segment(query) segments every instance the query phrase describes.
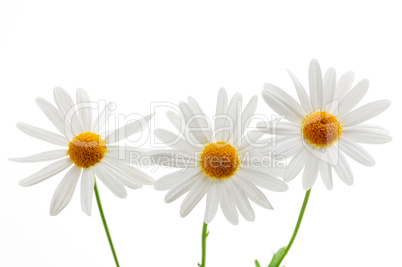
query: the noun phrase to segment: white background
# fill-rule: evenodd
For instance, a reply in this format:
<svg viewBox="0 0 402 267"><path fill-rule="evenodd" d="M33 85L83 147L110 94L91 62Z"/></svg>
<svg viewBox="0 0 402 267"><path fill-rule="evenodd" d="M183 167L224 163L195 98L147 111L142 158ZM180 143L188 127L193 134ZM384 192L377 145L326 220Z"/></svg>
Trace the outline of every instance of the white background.
<svg viewBox="0 0 402 267"><path fill-rule="evenodd" d="M45 166L41 163L25 165L6 161L11 157L31 155L55 147L24 135L14 126L19 121L54 130L34 102L40 96L52 101L52 87L61 86L74 95L77 87L85 88L93 99L104 99L117 102L118 112L149 114L150 102L163 101L177 103L191 95L198 99L205 111L210 115L214 112L217 92L220 87L226 87L230 95L239 91L247 101L253 95L260 96L264 81L274 83L295 96L295 92L285 68L291 69L307 86L307 68L311 58L318 58L323 69L336 67L338 75L348 70L355 70L357 81L367 77L370 81L370 89L362 103L385 98L393 101L391 108L372 121L388 128L394 139L390 144L364 146L376 157L376 166L371 168L352 163L356 183L349 188L336 177L333 191L327 191L319 179L315 185L298 238L285 261L286 266L331 267L346 266L402 266L401 252L402 224L402 181L400 172L401 126L401 31L402 19L397 1L93 1L0 1L0 16L1 159L0 198L0 266L113 266L113 260L94 201L92 218L81 212L78 190L67 208L58 216L50 217L48 209L53 192L61 178L61 174L33 187L23 188L18 186L18 181ZM120 200L112 194L101 184L100 192L114 242L122 266L195 266L200 259L200 238L205 202L201 204L185 219L179 217L180 200L166 205L163 200L165 192L158 192L149 187L129 192L128 199ZM220 211L209 227L207 267L238 266L252 266L256 258L266 267L274 250L287 243L293 229L304 196L300 176L289 184L291 189L285 193L265 192L276 210L268 211L255 206L257 217L253 224L242 220L238 226L229 225ZM258 111L268 115L274 113L260 98ZM163 171L152 174L159 179Z"/></svg>

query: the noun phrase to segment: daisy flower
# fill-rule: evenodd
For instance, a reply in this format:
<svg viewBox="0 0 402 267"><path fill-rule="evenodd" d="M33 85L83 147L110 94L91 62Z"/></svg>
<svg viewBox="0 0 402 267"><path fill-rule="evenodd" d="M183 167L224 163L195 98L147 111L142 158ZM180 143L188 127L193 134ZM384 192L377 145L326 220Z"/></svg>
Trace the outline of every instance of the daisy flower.
<svg viewBox="0 0 402 267"><path fill-rule="evenodd" d="M137 169L131 168L123 161L119 160L117 152L119 148L112 145L125 137L122 133L128 136L138 132L148 125L149 117L128 124L108 134L99 133L104 128L111 111L111 103L105 106L97 119L93 120L93 106L87 93L82 89L78 89L76 95L77 101L75 105L69 94L63 88L54 88L54 94L55 106L42 98L37 98L35 102L60 133L55 133L23 123L18 123L17 127L23 132L32 137L54 144L63 148L44 152L23 158L13 158L9 160L26 163L57 160L39 171L20 181L20 185L24 187L37 184L69 168L56 189L50 205L50 214L53 216L58 214L69 204L79 180L81 178L81 208L87 215L91 215L92 201L96 176L113 194L124 199L127 195L126 186L133 189L141 188L143 184L152 185L154 180L145 173Z"/></svg>
<svg viewBox="0 0 402 267"><path fill-rule="evenodd" d="M328 190L333 188L332 169L341 180L348 185L353 185L353 174L346 156L366 166L373 166L375 162L373 157L358 143L381 144L391 141L388 131L380 127L366 124L368 120L380 114L390 106L390 100L380 100L355 108L367 92L369 85L368 81L364 79L352 87L354 79L354 72L345 72L337 82L335 70L331 68L322 76L319 64L316 60L312 60L309 67L309 96L293 73L289 72L297 92L300 104L284 91L272 84L265 84L265 88L262 94L264 100L272 109L282 116L282 119L276 120L267 125L259 125L263 132L278 136L275 152L286 157L292 157L283 175L284 180L288 182L295 178L303 168L302 185L306 192L303 203L294 232L287 246L281 248L273 257L269 266L280 266L292 245L296 237L303 218L312 188L319 174ZM259 266L258 260L255 265Z"/></svg>
<svg viewBox="0 0 402 267"><path fill-rule="evenodd" d="M235 225L239 223L238 210L247 221L255 220L255 214L249 200L264 208L273 209L270 203L259 187L278 192L286 191L288 187L284 182L277 178L278 168L269 168L255 167L251 162L253 158L256 162L265 156L260 152L261 148L253 146L252 140L258 140L263 134L257 131L248 133L246 132L256 110L258 98L254 96L242 110L242 98L241 94L235 94L229 103L226 90L222 88L218 94L214 127L194 98L189 97L187 102L182 102L178 105L183 114L182 118L174 112L168 112L167 116L170 121L182 135L175 134L164 129L155 129L155 136L174 150L174 155L165 152L171 162L175 162L175 157L185 159L186 164L175 164L182 169L165 176L156 181L154 186L156 190L168 190L164 200L169 203L188 193L181 204L180 215L186 217L206 194L206 207L204 219L206 225L214 219L219 206L229 222Z"/></svg>
<svg viewBox="0 0 402 267"><path fill-rule="evenodd" d="M304 189L308 190L313 186L319 173L325 185L329 189L333 188L332 169L346 185L352 185L354 180L352 171L345 155L366 166L373 166L375 162L373 157L358 143L379 144L388 142L392 139L384 128L367 124L366 121L380 114L390 106L390 100L380 100L355 108L368 91L369 82L365 79L353 86L354 76L353 72L345 72L337 82L335 70L331 68L322 76L319 64L316 60L312 60L309 67L309 95L292 72L289 73L297 92L300 104L283 90L272 84L265 84L262 96L266 103L284 118L269 124L259 124L263 132L278 136L276 152L287 157L292 157L283 175L283 179L287 182L291 181L304 168L302 183Z"/></svg>
<svg viewBox="0 0 402 267"><path fill-rule="evenodd" d="M18 123L17 127L26 134L38 139L60 146L65 148L45 152L22 158L14 158L9 160L26 163L57 160L39 171L20 181L21 186L31 186L41 182L69 168L67 172L55 191L50 206L50 214L54 216L60 213L70 202L80 177L81 177L81 208L87 215L91 215L92 201L94 191L101 217L116 266L120 266L107 224L101 203L95 176L113 193L122 199L127 196L126 186L133 189L141 188L143 184L152 185L154 180L142 171L130 167L127 163L119 158L121 148L112 145L137 132L147 127L150 116L131 122L124 126L109 133L100 133L107 123L112 109L112 102L105 106L99 114L97 119L93 121L93 105L87 93L83 89L78 89L76 95L77 101L75 105L69 94L61 88L54 88L54 98L57 108L43 98L37 98L36 103L60 133L55 133L23 123Z"/></svg>

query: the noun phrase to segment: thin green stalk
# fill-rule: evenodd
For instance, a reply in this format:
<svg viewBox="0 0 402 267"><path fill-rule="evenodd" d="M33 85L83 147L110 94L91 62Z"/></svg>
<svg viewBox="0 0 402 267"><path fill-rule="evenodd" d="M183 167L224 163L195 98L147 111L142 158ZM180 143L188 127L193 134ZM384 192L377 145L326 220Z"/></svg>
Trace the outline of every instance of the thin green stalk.
<svg viewBox="0 0 402 267"><path fill-rule="evenodd" d="M206 265L206 240L209 233L207 230L208 225L204 222L203 224L202 235L202 257L201 264L198 264L199 267L205 267Z"/></svg>
<svg viewBox="0 0 402 267"><path fill-rule="evenodd" d="M94 189L97 202L97 203L102 220L105 231L110 245L111 250L113 254L114 260L117 267L119 267L120 266L118 260L114 247L110 233L108 227L103 210L96 182L95 181Z"/></svg>
<svg viewBox="0 0 402 267"><path fill-rule="evenodd" d="M296 226L294 230L293 234L288 244L285 248L282 254L277 263L277 265L278 267L287 254L291 247L296 237L302 221L306 208L309 198L311 191L311 189L306 192L302 207L301 206L301 211L300 211Z"/></svg>

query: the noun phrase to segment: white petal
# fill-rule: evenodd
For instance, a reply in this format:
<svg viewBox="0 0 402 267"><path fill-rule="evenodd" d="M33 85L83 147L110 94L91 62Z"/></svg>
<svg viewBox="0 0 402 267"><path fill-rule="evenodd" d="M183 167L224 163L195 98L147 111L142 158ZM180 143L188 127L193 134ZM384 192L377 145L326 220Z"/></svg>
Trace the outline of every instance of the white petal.
<svg viewBox="0 0 402 267"><path fill-rule="evenodd" d="M107 150L104 156L112 159L117 161L117 162L130 165L137 165L146 164L143 166L147 166L149 165L149 161L142 161L141 158L142 160L145 156L149 160L149 158L154 150L149 149L145 148L124 146L109 146L111 145L107 146Z"/></svg>
<svg viewBox="0 0 402 267"><path fill-rule="evenodd" d="M301 123L304 119L304 112L302 113L299 112L299 108L301 109L300 105L297 107L293 106L288 102L281 97L278 93L268 90L265 89L262 93L262 96L265 102L276 112L281 116L295 123Z"/></svg>
<svg viewBox="0 0 402 267"><path fill-rule="evenodd" d="M189 178L194 176L198 174L200 174L200 170L196 168L193 168L189 169L183 169L166 175L156 181L154 185L154 189L162 191L163 190L168 190L170 189Z"/></svg>
<svg viewBox="0 0 402 267"><path fill-rule="evenodd" d="M353 132L357 131L358 132L366 132L382 134L389 134L389 131L386 129L380 126L373 124L367 123L363 123L365 124L361 124L354 126L347 127L342 130L342 133L347 132L345 131L353 130Z"/></svg>
<svg viewBox="0 0 402 267"><path fill-rule="evenodd" d="M343 98L345 94L349 91L353 84L354 78L354 74L352 71L348 71L341 76L336 85L335 93L334 96L334 100L339 100Z"/></svg>
<svg viewBox="0 0 402 267"><path fill-rule="evenodd" d="M331 103L333 102L334 98L336 82L336 73L335 69L331 68L329 68L327 72L325 74L323 79L323 83L324 105L326 107L326 111L330 110Z"/></svg>
<svg viewBox="0 0 402 267"><path fill-rule="evenodd" d="M77 89L76 94L78 110L82 124L84 133L85 132L90 132L92 129L92 125L93 119L91 101L90 103L90 98L86 91L82 89Z"/></svg>
<svg viewBox="0 0 402 267"><path fill-rule="evenodd" d="M55 102L65 123L66 126L71 124L72 128L72 134L76 135L83 132L82 126L77 116L77 107L74 103L69 94L63 89L57 86L54 90L54 96Z"/></svg>
<svg viewBox="0 0 402 267"><path fill-rule="evenodd" d="M149 127L149 123L152 118L153 118L154 114L150 114L146 116L145 116L134 122L130 123L126 126L126 136L128 137L141 131Z"/></svg>
<svg viewBox="0 0 402 267"><path fill-rule="evenodd" d="M270 122L264 123L265 122L259 123L257 124L257 128L258 127L265 133L267 133L273 135L278 135L293 136L300 135L301 130L299 126L293 123L282 120L275 120ZM268 123L269 125L266 124Z"/></svg>
<svg viewBox="0 0 402 267"><path fill-rule="evenodd" d="M184 133L185 126L185 122L182 117L171 111L167 111L166 114L166 115L168 119L178 131L180 133Z"/></svg>
<svg viewBox="0 0 402 267"><path fill-rule="evenodd" d="M333 188L332 170L332 166L329 164L328 164L325 162L320 161L319 163L320 167L320 172L322 179L323 182L327 189L330 190Z"/></svg>
<svg viewBox="0 0 402 267"><path fill-rule="evenodd" d="M223 132L222 137L223 139L217 141L224 141L226 142L230 140L234 137L233 135L236 128L239 123L240 116L242 108L242 96L238 93L236 93L232 98L230 102L229 103L226 113L226 119L224 122L224 126L225 130Z"/></svg>
<svg viewBox="0 0 402 267"><path fill-rule="evenodd" d="M168 146L169 146L176 150L179 150L191 156L194 156L194 152L199 151L199 148L190 145L186 140L182 138L177 134L175 134L167 130L163 129L156 129L154 133L156 137Z"/></svg>
<svg viewBox="0 0 402 267"><path fill-rule="evenodd" d="M145 129L148 128L149 124L148 124L153 115L151 114L129 123L128 124L121 127L112 132L107 136L106 135L105 141L106 143L111 144L118 142L121 140L128 138L128 137Z"/></svg>
<svg viewBox="0 0 402 267"><path fill-rule="evenodd" d="M247 169L243 169L238 171L239 172L241 171L244 177L248 177L248 180L254 184L260 187L262 187L268 190L276 192L283 192L287 190L288 189L288 185L279 179L269 174L264 170L263 169L259 170L253 169Z"/></svg>
<svg viewBox="0 0 402 267"><path fill-rule="evenodd" d="M59 214L69 203L73 195L77 183L81 173L81 168L73 166L66 174L62 180L59 184L53 196L50 206L50 215L55 216Z"/></svg>
<svg viewBox="0 0 402 267"><path fill-rule="evenodd" d="M207 128L211 130L207 132L209 137L212 133L212 128L210 120L208 119L201 107L196 100L192 97L188 97L188 102L190 106L195 113L196 114L201 115L202 118L206 118L203 120L199 120L200 122L200 126L203 128Z"/></svg>
<svg viewBox="0 0 402 267"><path fill-rule="evenodd" d="M181 151L161 149L155 149L150 151L146 154L152 161L154 163L161 166L180 168L186 168L199 167L200 165L199 158L194 156L188 156L190 155Z"/></svg>
<svg viewBox="0 0 402 267"><path fill-rule="evenodd" d="M63 120L58 110L50 103L46 100L42 98L37 98L36 101L37 104L43 112L57 129L58 129L61 134L65 135L65 125Z"/></svg>
<svg viewBox="0 0 402 267"><path fill-rule="evenodd" d="M392 137L388 135L388 131L387 130L380 127L373 126L367 125L356 125L358 126L346 127L346 128L342 130L342 138L349 139L356 142L360 143L377 144L383 144L391 141Z"/></svg>
<svg viewBox="0 0 402 267"><path fill-rule="evenodd" d="M181 217L184 217L188 215L199 202L205 195L206 194L211 181L211 179L204 176L205 177L199 177L199 179L194 185L189 192L183 201L180 208L180 213Z"/></svg>
<svg viewBox="0 0 402 267"><path fill-rule="evenodd" d="M83 171L81 178L81 206L83 211L89 216L91 215L92 203L93 194L94 190L95 176L91 168L84 168Z"/></svg>
<svg viewBox="0 0 402 267"><path fill-rule="evenodd" d="M304 190L308 190L311 189L317 178L319 170L319 162L317 158L315 157L309 157L306 164L303 175L302 181Z"/></svg>
<svg viewBox="0 0 402 267"><path fill-rule="evenodd" d="M322 76L320 66L318 62L318 61L313 59L310 63L309 68L309 78L310 98L313 110L315 111L323 107L323 91Z"/></svg>
<svg viewBox="0 0 402 267"><path fill-rule="evenodd" d="M292 137L282 136L272 136L272 137L260 139L260 140L255 141L255 144L259 146L260 149L264 149L268 146L269 147L274 147L278 145L280 143L285 142L285 140L287 140L291 138ZM244 146L241 148L241 152L244 153L256 149L256 147L247 145L249 146Z"/></svg>
<svg viewBox="0 0 402 267"><path fill-rule="evenodd" d="M284 181L288 182L294 179L300 172L304 167L306 164L308 157L307 151L303 148L301 148L293 157L289 163L283 175L283 177Z"/></svg>
<svg viewBox="0 0 402 267"><path fill-rule="evenodd" d="M221 185L221 190L220 205L223 212L226 218L231 224L236 225L239 223L239 219L237 211L235 204L235 201L232 195L233 192L228 188L228 185L224 184Z"/></svg>
<svg viewBox="0 0 402 267"><path fill-rule="evenodd" d="M248 132L244 134L240 141L236 144L234 145L238 148L238 152L246 148L249 148L255 144L264 134L262 131L258 130L251 130L253 131L248 131Z"/></svg>
<svg viewBox="0 0 402 267"><path fill-rule="evenodd" d="M272 148L271 150L276 152L277 154L281 156L288 157L293 155L303 147L302 138L301 136L296 136L298 137L293 137L287 138L283 140L278 140L277 145L273 147Z"/></svg>
<svg viewBox="0 0 402 267"><path fill-rule="evenodd" d="M257 149L250 151L250 157L239 155L241 160L241 169L238 171L242 171L243 168L246 173L248 169L252 169L262 173L267 174L274 177L283 177L284 172L286 168L278 164L278 158L271 155L267 155L263 153L257 147Z"/></svg>
<svg viewBox="0 0 402 267"><path fill-rule="evenodd" d="M57 145L64 146L68 146L69 140L64 136L35 127L25 123L18 123L16 127L26 134L32 137L51 143Z"/></svg>
<svg viewBox="0 0 402 267"><path fill-rule="evenodd" d="M296 77L289 69L288 72L292 80L297 92L301 105L304 109L304 111L308 114L312 113L313 111L310 101L310 100L306 91L303 86Z"/></svg>
<svg viewBox="0 0 402 267"><path fill-rule="evenodd" d="M23 163L41 162L44 161L53 160L65 157L67 156L67 150L63 149L58 149L60 150L56 150L48 151L33 155L27 157L17 158L10 158L9 160L11 161Z"/></svg>
<svg viewBox="0 0 402 267"><path fill-rule="evenodd" d="M363 106L360 107L352 111L346 115L342 118L340 118L340 122L342 127L346 127L356 125L361 123L374 117L378 115L384 111L390 106L391 102L388 100L377 100L379 101L372 102Z"/></svg>
<svg viewBox="0 0 402 267"><path fill-rule="evenodd" d="M121 198L126 198L127 196L127 192L125 186L108 172L102 165L103 164L97 164L91 168L93 169L93 170L99 180L101 180L104 185L114 194L118 197Z"/></svg>
<svg viewBox="0 0 402 267"><path fill-rule="evenodd" d="M111 102L111 103L106 104L102 109L95 121L93 122L92 131L92 132L99 133L105 126L109 118L109 116L112 112L114 110L115 104ZM99 110L100 106L98 109Z"/></svg>
<svg viewBox="0 0 402 267"><path fill-rule="evenodd" d="M234 133L235 135L233 138L236 143L242 138L246 130L251 122L256 110L258 102L258 98L257 96L253 96L248 103L241 114L241 120L240 125L238 125Z"/></svg>
<svg viewBox="0 0 402 267"><path fill-rule="evenodd" d="M29 186L31 186L41 182L57 174L73 164L69 157L55 162L51 164L37 172L24 179L19 182L19 185L24 187Z"/></svg>
<svg viewBox="0 0 402 267"><path fill-rule="evenodd" d="M252 143L249 148L246 148L242 150L237 151L240 158L240 160L241 164L245 163L245 168L252 167L260 167L262 166L257 166L257 164L261 164L265 166L265 164L272 163L273 163L276 158L276 156L273 152L268 145L265 147L261 148L259 144L255 146ZM269 167L272 165L269 165L265 167ZM243 167L243 164L239 166ZM246 165L249 164L251 165Z"/></svg>
<svg viewBox="0 0 402 267"><path fill-rule="evenodd" d="M134 167L130 166L127 165L120 161L115 158L105 155L105 158L104 158L110 167L114 169L123 174L131 180L135 180L136 182L137 183L145 185L152 185L154 184L154 180L151 176L144 172Z"/></svg>
<svg viewBox="0 0 402 267"><path fill-rule="evenodd" d="M373 166L375 165L375 161L371 154L361 146L356 143L352 141L347 140L346 138L341 138L343 139L339 140L339 145L342 151L347 155L361 164L368 166Z"/></svg>
<svg viewBox="0 0 402 267"><path fill-rule="evenodd" d="M241 188L238 188L233 182L229 181L228 185L232 191L234 196L236 206L240 212L243 217L248 221L254 221L255 219L255 214L253 209L246 195Z"/></svg>
<svg viewBox="0 0 402 267"><path fill-rule="evenodd" d="M320 159L322 161L332 166L334 166L338 165L339 160L339 156L340 150L338 144L339 143L334 143L334 144L326 148L325 151L322 152L318 150L313 150L315 151L309 150L309 153Z"/></svg>
<svg viewBox="0 0 402 267"><path fill-rule="evenodd" d="M219 130L224 126L225 120L222 116L227 114L226 113L228 102L228 97L225 89L221 88L218 94L215 117L214 128L214 132L216 132L216 139L219 140L223 140L223 132Z"/></svg>
<svg viewBox="0 0 402 267"><path fill-rule="evenodd" d="M249 199L258 205L264 208L273 210L273 208L264 194L264 193L253 184L249 181L248 182L247 177L243 177L241 174L237 174L237 177L235 177L231 178L236 185L237 186L243 190Z"/></svg>
<svg viewBox="0 0 402 267"><path fill-rule="evenodd" d="M302 117L305 113L306 114L304 110L301 106L296 100L283 90L280 88L272 84L266 83L264 85L264 89L275 96L280 102L284 104L296 114L297 114Z"/></svg>
<svg viewBox="0 0 402 267"><path fill-rule="evenodd" d="M339 111L340 117L352 110L361 100L367 92L368 90L369 84L368 80L365 79L360 82L351 89L342 99L339 103Z"/></svg>
<svg viewBox="0 0 402 267"><path fill-rule="evenodd" d="M168 192L165 196L165 201L166 203L170 203L177 199L181 196L189 191L199 179L203 179L204 174L200 172L197 173L197 174L190 176L187 178L182 182L176 185L171 189Z"/></svg>
<svg viewBox="0 0 402 267"><path fill-rule="evenodd" d="M200 121L205 121L199 117L202 115L199 115L195 114L191 107L185 102L181 102L180 101L179 106L183 113L185 117L186 122L186 126L188 129L191 136L193 137L191 141L194 143L199 144L204 144L209 143L210 133L211 132L207 130L205 133L205 128L201 127ZM202 117L205 119L207 118Z"/></svg>
<svg viewBox="0 0 402 267"><path fill-rule="evenodd" d="M348 185L352 185L354 180L352 171L343 153L339 153L339 162L337 166L334 166L334 169L337 174L342 181Z"/></svg>
<svg viewBox="0 0 402 267"><path fill-rule="evenodd" d="M216 215L220 200L220 182L211 181L211 184L207 192L206 209L204 219L204 223L209 224L214 219L215 215Z"/></svg>
<svg viewBox="0 0 402 267"><path fill-rule="evenodd" d="M129 175L120 168L115 167L111 162L110 164L106 158L102 162L106 170L114 177L126 186L132 189L137 189L142 187L142 183L141 183L136 179L133 176Z"/></svg>
<svg viewBox="0 0 402 267"><path fill-rule="evenodd" d="M329 149L334 149L332 148L336 145L334 144L331 146L324 148L320 148L314 147L306 143L304 146L304 149L308 152L308 156L314 157L322 161L327 162L328 162L328 158L329 158L327 154Z"/></svg>

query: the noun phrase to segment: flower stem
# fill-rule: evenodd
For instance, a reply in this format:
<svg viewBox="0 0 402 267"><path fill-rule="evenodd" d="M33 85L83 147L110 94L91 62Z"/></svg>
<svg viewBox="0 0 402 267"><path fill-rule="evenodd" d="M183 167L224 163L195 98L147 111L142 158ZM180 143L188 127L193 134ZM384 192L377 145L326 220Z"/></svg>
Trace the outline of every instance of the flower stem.
<svg viewBox="0 0 402 267"><path fill-rule="evenodd" d="M111 250L113 254L114 260L117 267L119 267L120 266L118 260L114 247L110 233L108 227L103 210L99 194L96 182L95 181L94 189L97 202L97 203L102 220L105 231L110 245Z"/></svg>
<svg viewBox="0 0 402 267"><path fill-rule="evenodd" d="M287 246L286 246L284 251L279 259L277 263L278 265L276 266L280 266L279 265L285 257L290 249L296 237L302 221L304 214L309 198L311 191L311 189L306 192L299 216L297 222L297 223L292 236Z"/></svg>
<svg viewBox="0 0 402 267"><path fill-rule="evenodd" d="M199 267L205 267L206 265L206 241L208 234L209 236L209 232L207 232L207 229L208 225L204 222L203 224L202 235L202 257L201 264L198 264Z"/></svg>

